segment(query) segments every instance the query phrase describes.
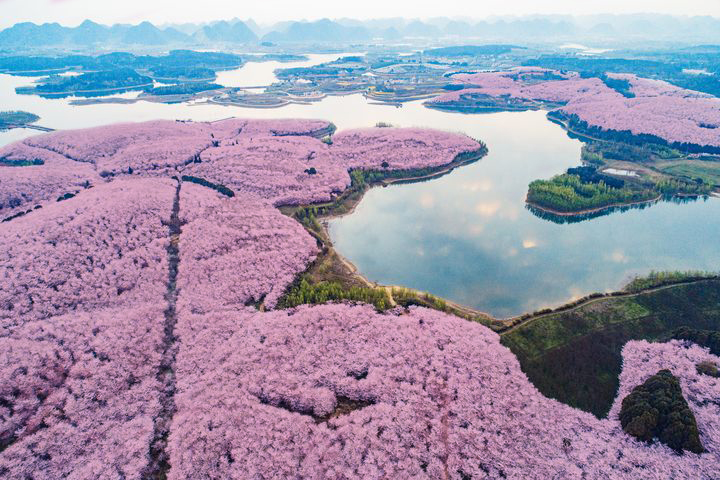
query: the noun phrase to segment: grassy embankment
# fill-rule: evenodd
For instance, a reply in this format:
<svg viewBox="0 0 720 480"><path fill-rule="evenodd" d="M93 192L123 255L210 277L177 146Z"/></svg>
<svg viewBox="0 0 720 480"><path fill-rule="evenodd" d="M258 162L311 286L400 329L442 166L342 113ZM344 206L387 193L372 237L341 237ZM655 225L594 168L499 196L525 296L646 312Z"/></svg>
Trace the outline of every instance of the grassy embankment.
<svg viewBox="0 0 720 480"><path fill-rule="evenodd" d="M656 274L630 282L625 292L585 299L578 304L562 307L550 313L538 312L513 325L501 334L502 343L514 352L527 376L543 394L601 417L606 415L616 394L621 366L621 350L627 341L639 339L654 340L667 340L678 327L687 326L699 329L720 330L720 276L698 272L676 273Z"/></svg>
<svg viewBox="0 0 720 480"><path fill-rule="evenodd" d="M350 213L360 201L367 190L374 186L425 180L443 175L458 167L478 160L488 152L482 143L481 148L476 151L458 155L450 164L441 167L406 170L371 171L351 170L351 186L332 202L303 206L286 206L279 208L282 212L300 222L317 241L321 251L317 259L290 287L278 304L282 307L289 307L305 303L321 303L338 300L362 301L372 303L379 311L398 306L420 305L444 311L471 320L489 324L492 318L477 311L443 300L428 293L402 287L376 285L357 273L354 266L338 254L333 247L324 223L328 219Z"/></svg>

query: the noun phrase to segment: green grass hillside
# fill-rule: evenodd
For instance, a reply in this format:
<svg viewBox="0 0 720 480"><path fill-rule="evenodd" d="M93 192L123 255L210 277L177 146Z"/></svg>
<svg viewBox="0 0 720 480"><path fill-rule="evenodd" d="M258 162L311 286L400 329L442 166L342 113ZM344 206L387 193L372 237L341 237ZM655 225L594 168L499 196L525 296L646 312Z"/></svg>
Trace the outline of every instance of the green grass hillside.
<svg viewBox="0 0 720 480"><path fill-rule="evenodd" d="M683 326L712 330L720 330L720 280L708 280L686 285L679 285L626 297L609 297L600 299L573 310L539 317L502 334L502 342L516 354L525 373L543 394L601 417L607 414L616 395L621 364L621 350L626 342L633 339L662 340L669 339L676 328Z"/></svg>

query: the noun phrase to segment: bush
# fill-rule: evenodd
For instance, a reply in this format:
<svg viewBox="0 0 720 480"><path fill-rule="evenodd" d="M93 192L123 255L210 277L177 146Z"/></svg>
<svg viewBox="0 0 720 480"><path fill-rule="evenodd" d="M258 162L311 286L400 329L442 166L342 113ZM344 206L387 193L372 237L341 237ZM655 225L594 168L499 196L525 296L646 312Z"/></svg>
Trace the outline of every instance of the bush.
<svg viewBox="0 0 720 480"><path fill-rule="evenodd" d="M684 397L678 379L668 370L660 370L657 374L651 377L642 384L634 388L632 392L623 399L620 415L621 423L624 431L642 441L651 442L656 438L679 453L686 450L696 453L701 453L705 451L700 441L696 420Z"/></svg>
<svg viewBox="0 0 720 480"><path fill-rule="evenodd" d="M696 369L699 374L707 375L712 377L719 378L720 376L720 371L716 363L709 361L705 361L697 364Z"/></svg>

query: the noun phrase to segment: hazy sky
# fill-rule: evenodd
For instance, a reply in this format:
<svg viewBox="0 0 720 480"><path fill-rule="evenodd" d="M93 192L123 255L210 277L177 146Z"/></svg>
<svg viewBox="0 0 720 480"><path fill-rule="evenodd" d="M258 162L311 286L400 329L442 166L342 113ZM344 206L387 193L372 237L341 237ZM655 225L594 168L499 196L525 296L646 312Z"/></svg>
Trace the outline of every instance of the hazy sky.
<svg viewBox="0 0 720 480"><path fill-rule="evenodd" d="M0 26L7 26L21 21L52 22L73 26L88 18L101 23L135 23L147 19L155 23L187 22L237 18L252 18L261 23L272 23L276 21L287 20L349 17L362 19L396 17L425 18L438 16L461 17L476 19L496 15L518 15L540 13L580 14L653 12L686 15L709 15L720 17L720 0L485 0L445 0L441 1L405 0L305 0L129 0L0 0Z"/></svg>

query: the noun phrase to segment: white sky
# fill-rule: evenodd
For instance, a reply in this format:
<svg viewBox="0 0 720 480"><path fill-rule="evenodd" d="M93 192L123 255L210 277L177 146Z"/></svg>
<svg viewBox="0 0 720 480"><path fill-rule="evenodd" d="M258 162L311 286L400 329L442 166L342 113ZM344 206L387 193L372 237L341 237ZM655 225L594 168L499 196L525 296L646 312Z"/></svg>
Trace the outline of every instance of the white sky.
<svg viewBox="0 0 720 480"><path fill-rule="evenodd" d="M394 17L425 18L442 16L477 19L495 15L558 14L625 13L649 12L685 15L709 15L720 17L720 0L445 0L441 1L411 0L259 0L0 0L0 27L5 27L21 21L52 22L73 26L88 18L102 24L123 23L136 23L145 19L157 24L208 21L212 20L238 18L252 18L264 24L288 20L349 17L361 19Z"/></svg>

